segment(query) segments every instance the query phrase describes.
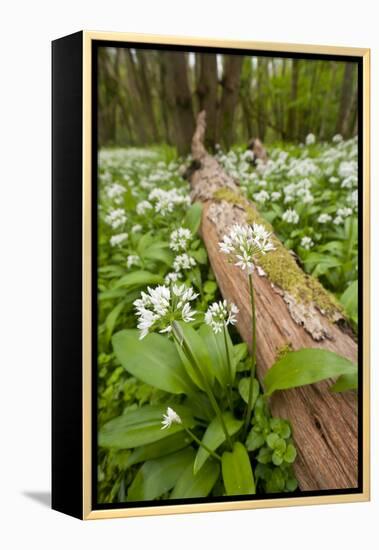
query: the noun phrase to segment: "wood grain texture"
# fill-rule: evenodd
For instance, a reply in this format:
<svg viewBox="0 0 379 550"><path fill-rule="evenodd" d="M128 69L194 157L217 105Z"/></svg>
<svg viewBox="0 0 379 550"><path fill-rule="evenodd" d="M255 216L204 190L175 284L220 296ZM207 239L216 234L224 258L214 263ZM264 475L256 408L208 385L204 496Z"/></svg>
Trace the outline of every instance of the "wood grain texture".
<svg viewBox="0 0 379 550"><path fill-rule="evenodd" d="M319 383L291 390L275 392L270 401L272 414L287 419L291 422L298 453L294 468L301 490L344 489L358 487L358 429L356 393L352 392L337 394L329 392L331 381ZM350 331L329 319L313 304L303 304L291 303L291 297L270 281L266 274L259 275L256 269L253 276L256 299L257 331L257 375L262 383L265 374L276 359L279 350L291 343L294 350L306 347L327 349L338 353L352 360L357 361L357 345ZM217 189L226 188L238 193L239 189L235 181L226 174L215 158L208 154L202 144L205 128L205 115L200 113L192 145L192 154L198 167L191 175L192 199L204 201L201 231L211 264L223 297L235 303L240 310L237 327L243 339L251 346L251 312L247 277L241 270L228 262L226 256L220 253L218 243L232 223L246 223L246 212L244 208L231 202L214 200L213 196ZM313 322L310 330L307 326L308 318Z"/></svg>

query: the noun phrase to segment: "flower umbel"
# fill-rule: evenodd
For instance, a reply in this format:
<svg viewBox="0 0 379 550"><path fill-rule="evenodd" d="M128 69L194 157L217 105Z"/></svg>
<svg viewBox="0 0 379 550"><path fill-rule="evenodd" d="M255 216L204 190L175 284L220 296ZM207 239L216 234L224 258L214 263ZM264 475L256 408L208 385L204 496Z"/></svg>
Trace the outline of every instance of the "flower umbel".
<svg viewBox="0 0 379 550"><path fill-rule="evenodd" d="M184 284L178 285L173 284L171 288L167 286L160 285L154 288L148 287L147 293L142 292L140 299L135 300L134 305L136 309L138 317L138 327L140 331L140 339L142 339L150 332L157 330L161 333L171 332L173 321L178 321L191 322L196 312L191 309L190 302L196 299L198 295L192 289Z"/></svg>
<svg viewBox="0 0 379 550"><path fill-rule="evenodd" d="M180 424L182 423L182 419L180 417L172 408L168 407L167 408L166 414L163 415L162 426L162 430L170 427L174 423Z"/></svg>
<svg viewBox="0 0 379 550"><path fill-rule="evenodd" d="M205 321L213 330L215 334L221 332L224 326L226 326L230 324L235 325L237 321L236 315L240 312L238 308L234 303L229 303L225 300L223 301L215 302L209 306L208 310L205 314Z"/></svg>
<svg viewBox="0 0 379 550"><path fill-rule="evenodd" d="M177 252L180 251L186 251L187 247L192 235L191 231L187 228L180 227L172 232L170 236L170 243L169 245L172 250Z"/></svg>
<svg viewBox="0 0 379 550"><path fill-rule="evenodd" d="M254 260L270 251L275 250L270 238L271 234L262 225L253 223L253 226L236 224L232 226L228 235L225 235L219 245L221 252L230 255L235 265L250 274L254 271Z"/></svg>

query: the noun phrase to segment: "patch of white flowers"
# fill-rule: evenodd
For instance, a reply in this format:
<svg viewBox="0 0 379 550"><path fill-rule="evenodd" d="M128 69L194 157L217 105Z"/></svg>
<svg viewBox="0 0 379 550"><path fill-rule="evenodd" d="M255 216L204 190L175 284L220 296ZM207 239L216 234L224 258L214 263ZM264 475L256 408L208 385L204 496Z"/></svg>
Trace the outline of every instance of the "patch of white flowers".
<svg viewBox="0 0 379 550"><path fill-rule="evenodd" d="M314 242L313 241L310 237L306 236L303 236L301 240L301 245L305 250L309 250L314 246Z"/></svg>
<svg viewBox="0 0 379 550"><path fill-rule="evenodd" d="M172 250L176 252L183 251L187 250L188 244L191 239L192 235L191 231L187 228L180 227L172 232L170 236L170 241L169 246Z"/></svg>
<svg viewBox="0 0 379 550"><path fill-rule="evenodd" d="M157 187L151 191L148 197L150 201L154 203L154 208L156 212L162 215L172 212L177 205L183 205L190 206L190 196L182 194L175 189L172 189L167 191Z"/></svg>
<svg viewBox="0 0 379 550"><path fill-rule="evenodd" d="M309 145L313 145L316 141L316 138L314 134L311 133L307 135L305 140L305 144L309 146Z"/></svg>
<svg viewBox="0 0 379 550"><path fill-rule="evenodd" d="M237 321L236 315L240 312L238 308L234 303L229 303L225 300L221 301L215 302L209 306L208 310L205 314L205 321L207 325L211 326L211 327L215 334L221 332L223 328L230 324L235 325Z"/></svg>
<svg viewBox="0 0 379 550"><path fill-rule="evenodd" d="M191 309L190 303L197 298L198 294L195 293L192 288L183 284L179 285L173 284L171 287L160 285L154 288L148 287L147 292L142 292L141 297L133 302L137 313L138 321L137 326L140 331L140 339L143 339L149 332L157 330L161 333L171 332L172 328L172 323L176 320L181 320L185 322L190 322L194 320L195 311Z"/></svg>
<svg viewBox="0 0 379 550"><path fill-rule="evenodd" d="M321 213L323 214L320 214L317 220L319 223L324 224L325 224L331 221L332 220L332 216L326 213Z"/></svg>
<svg viewBox="0 0 379 550"><path fill-rule="evenodd" d="M162 426L161 428L162 430L171 427L171 425L176 423L178 424L182 424L182 420L180 416L176 413L176 411L169 407L168 406L166 412L163 416L162 423L161 421Z"/></svg>
<svg viewBox="0 0 379 550"><path fill-rule="evenodd" d="M223 237L223 239L219 244L220 250L231 257L231 261L238 267L249 274L253 273L255 267L254 260L259 258L259 256L275 249L271 241L271 234L261 224L246 225L235 224L231 228L228 234Z"/></svg>
<svg viewBox="0 0 379 550"><path fill-rule="evenodd" d="M126 223L127 219L127 217L124 210L122 209L114 209L109 211L107 215L105 217L105 222L113 228L111 229L116 229L122 226Z"/></svg>
<svg viewBox="0 0 379 550"><path fill-rule="evenodd" d="M123 194L126 192L125 187L117 183L113 183L105 188L105 192L108 198L112 200L114 200L115 204L122 204L123 198Z"/></svg>
<svg viewBox="0 0 379 550"><path fill-rule="evenodd" d="M110 244L112 247L121 245L124 241L128 239L128 233L124 232L125 233L122 233L111 236L110 240Z"/></svg>
<svg viewBox="0 0 379 550"><path fill-rule="evenodd" d="M138 215L144 215L145 213L153 208L151 203L150 202L146 200L143 200L139 202L136 207L136 211Z"/></svg>
<svg viewBox="0 0 379 550"><path fill-rule="evenodd" d="M128 255L127 260L127 268L129 269L134 266L136 266L140 264L140 260L139 256L135 255Z"/></svg>
<svg viewBox="0 0 379 550"><path fill-rule="evenodd" d="M182 254L177 256L176 257L173 263L173 269L177 272L189 270L196 266L196 262L194 258L185 253Z"/></svg>
<svg viewBox="0 0 379 550"><path fill-rule="evenodd" d="M290 224L298 224L299 220L299 216L295 209L287 209L283 214L283 221L284 221Z"/></svg>

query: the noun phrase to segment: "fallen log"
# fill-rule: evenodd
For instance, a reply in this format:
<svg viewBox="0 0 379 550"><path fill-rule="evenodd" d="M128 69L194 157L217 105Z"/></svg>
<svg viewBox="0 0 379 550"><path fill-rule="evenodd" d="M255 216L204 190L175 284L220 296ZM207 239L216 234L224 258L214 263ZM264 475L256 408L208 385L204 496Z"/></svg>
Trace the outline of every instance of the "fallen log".
<svg viewBox="0 0 379 550"><path fill-rule="evenodd" d="M353 361L357 361L357 344L340 307L332 295L327 292L316 279L304 273L293 256L273 234L275 251L262 257L253 275L256 300L257 332L257 374L261 382L266 372L282 352L288 349L321 348L333 351ZM291 390L275 392L270 399L270 406L273 414L287 419L291 422L298 453L294 468L301 490L342 489L358 487L358 430L356 393L350 391L338 394L329 392L332 381L326 381ZM218 243L233 223L262 223L272 232L272 227L261 218L254 204L244 198L234 180L228 176L216 159L208 154L203 144L206 124L204 111L198 115L197 124L192 142L192 153L195 168L190 175L192 200L204 202L201 230L212 268L224 298L235 303L239 307L238 330L251 349L251 315L247 277L241 270L228 262L226 256L220 253Z"/></svg>

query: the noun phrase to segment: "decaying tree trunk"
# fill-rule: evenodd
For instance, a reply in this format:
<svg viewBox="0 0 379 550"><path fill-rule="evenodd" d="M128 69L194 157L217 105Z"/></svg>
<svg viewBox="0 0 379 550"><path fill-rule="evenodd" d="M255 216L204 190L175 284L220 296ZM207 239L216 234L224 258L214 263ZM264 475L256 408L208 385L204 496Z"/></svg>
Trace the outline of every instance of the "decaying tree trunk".
<svg viewBox="0 0 379 550"><path fill-rule="evenodd" d="M276 250L264 256L253 275L256 298L257 324L257 373L260 381L283 350L317 347L334 351L352 360L357 361L357 345L338 305L330 294L314 279L303 272L292 256L273 235ZM295 462L295 470L301 490L340 489L358 487L358 431L356 395L352 392L334 394L329 391L330 381L320 383L291 390L275 392L270 399L272 414L291 420L299 457ZM213 270L223 297L234 302L239 307L238 329L243 339L251 346L251 315L247 277L241 270L228 262L226 256L219 251L218 243L233 223L264 223L254 205L242 197L238 187L213 157L208 154L203 145L205 126L205 112L198 114L197 126L192 141L192 153L198 168L191 175L192 201L202 201L204 205L201 231Z"/></svg>

